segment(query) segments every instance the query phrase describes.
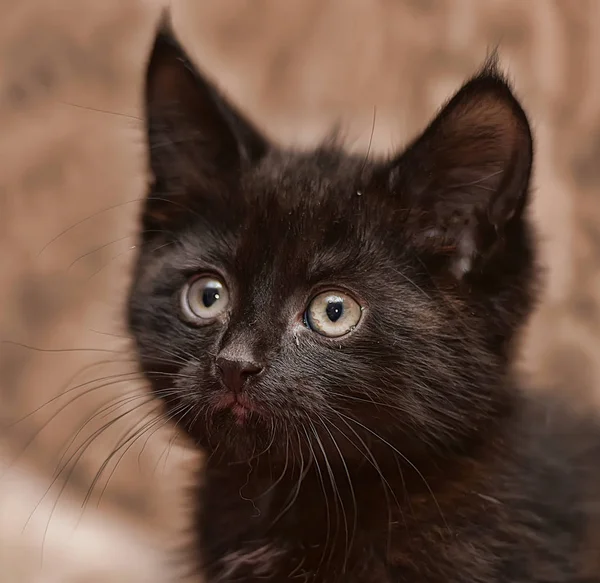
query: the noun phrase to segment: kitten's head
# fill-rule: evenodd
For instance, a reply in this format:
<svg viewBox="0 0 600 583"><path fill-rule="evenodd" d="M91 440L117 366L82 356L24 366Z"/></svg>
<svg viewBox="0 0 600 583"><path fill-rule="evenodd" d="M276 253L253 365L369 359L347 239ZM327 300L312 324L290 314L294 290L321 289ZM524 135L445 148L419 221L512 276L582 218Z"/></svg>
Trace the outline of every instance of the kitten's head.
<svg viewBox="0 0 600 583"><path fill-rule="evenodd" d="M174 420L202 447L241 460L268 450L273 457L326 450L330 457L363 458L364 448L393 447L407 453L426 446L454 445L487 430L507 405L506 379L511 341L530 309L533 256L530 229L524 216L532 162L532 141L526 117L505 81L491 64L464 86L410 146L384 162L369 162L328 147L303 154L273 146L198 73L172 39L160 34L149 63L146 98L150 163L155 178L143 210L141 248L129 305L129 320L143 369Z"/></svg>

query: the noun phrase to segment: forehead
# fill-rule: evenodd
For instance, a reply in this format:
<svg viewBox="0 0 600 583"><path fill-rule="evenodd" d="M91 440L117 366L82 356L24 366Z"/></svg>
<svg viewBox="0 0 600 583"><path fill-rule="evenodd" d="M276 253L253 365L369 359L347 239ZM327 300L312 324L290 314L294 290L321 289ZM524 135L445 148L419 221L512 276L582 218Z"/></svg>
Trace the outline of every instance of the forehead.
<svg viewBox="0 0 600 583"><path fill-rule="evenodd" d="M370 251L377 231L381 229L382 205L387 206L379 194L368 189L368 170L364 168L364 161L328 152L306 156L290 155L278 155L273 159L268 159L252 174L244 185L242 208L239 224L237 253L240 258L258 263L264 258L280 258L284 261L294 260L295 267L304 266L308 270L318 267L319 263L333 262L343 268L350 256L354 261Z"/></svg>
<svg viewBox="0 0 600 583"><path fill-rule="evenodd" d="M371 171L371 165L366 165L365 160L334 150L320 150L308 153L283 152L275 150L267 155L258 166L248 172L243 183L248 194L258 197L270 193L275 194L280 204L292 208L305 200L308 194L315 203L333 201L353 195L368 182Z"/></svg>
<svg viewBox="0 0 600 583"><path fill-rule="evenodd" d="M363 160L329 152L306 155L272 154L257 168L243 177L240 188L225 201L214 201L218 211L209 213L210 217L191 226L185 237L186 254L208 261L246 279L271 272L287 278L319 279L328 275L337 277L350 276L357 271L362 272L370 265L384 262L394 254L394 238L388 226L394 214L387 197L367 187L370 170Z"/></svg>

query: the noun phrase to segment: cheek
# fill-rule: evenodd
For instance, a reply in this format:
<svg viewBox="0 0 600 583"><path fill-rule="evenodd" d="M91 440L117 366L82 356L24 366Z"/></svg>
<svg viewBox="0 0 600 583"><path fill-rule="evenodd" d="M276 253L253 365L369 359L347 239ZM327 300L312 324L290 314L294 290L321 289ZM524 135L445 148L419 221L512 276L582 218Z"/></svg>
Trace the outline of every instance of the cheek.
<svg viewBox="0 0 600 583"><path fill-rule="evenodd" d="M142 362L146 365L151 364L162 369L181 372L193 366L198 372L207 368L207 364L212 362L215 351L214 333L207 329L196 329L188 327L177 319L165 318L152 329L147 329L136 337Z"/></svg>
<svg viewBox="0 0 600 583"><path fill-rule="evenodd" d="M264 374L257 383L249 388L254 398L258 399L276 409L279 408L285 412L308 413L322 409L326 404L326 386L323 379L322 371L317 363L318 359L306 353L301 355L291 350L285 353L280 352L270 364ZM296 347L298 351L302 349Z"/></svg>

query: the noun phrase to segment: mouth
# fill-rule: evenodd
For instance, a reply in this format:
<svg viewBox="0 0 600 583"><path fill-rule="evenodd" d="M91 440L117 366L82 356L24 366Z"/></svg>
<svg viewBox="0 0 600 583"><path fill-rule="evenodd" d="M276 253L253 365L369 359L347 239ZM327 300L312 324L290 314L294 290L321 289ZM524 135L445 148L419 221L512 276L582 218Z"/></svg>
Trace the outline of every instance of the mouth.
<svg viewBox="0 0 600 583"><path fill-rule="evenodd" d="M229 411L234 417L236 424L243 425L251 414L256 414L260 412L244 394L236 395L229 394L220 396L214 405L214 410Z"/></svg>
<svg viewBox="0 0 600 583"><path fill-rule="evenodd" d="M295 445L289 442L289 433L287 429L285 416L278 421L279 410L270 406L268 401L263 401L244 393L236 394L216 387L205 399L199 412L191 412L189 422L186 426L186 431L199 449L209 454L210 463L215 465L245 462L259 458L267 452L270 463L277 461L286 462L288 455Z"/></svg>

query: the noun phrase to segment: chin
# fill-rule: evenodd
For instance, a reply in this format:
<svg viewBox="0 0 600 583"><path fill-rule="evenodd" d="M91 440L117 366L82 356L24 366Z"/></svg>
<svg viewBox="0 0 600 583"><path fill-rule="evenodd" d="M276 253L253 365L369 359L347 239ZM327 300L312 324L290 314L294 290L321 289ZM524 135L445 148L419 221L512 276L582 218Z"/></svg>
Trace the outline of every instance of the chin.
<svg viewBox="0 0 600 583"><path fill-rule="evenodd" d="M198 447L205 451L216 462L225 460L229 462L246 462L266 454L270 456L285 455L285 445L282 449L284 436L276 434L273 420L263 414L233 405L227 408L217 409L207 416L198 416L193 423L187 425L187 431Z"/></svg>

